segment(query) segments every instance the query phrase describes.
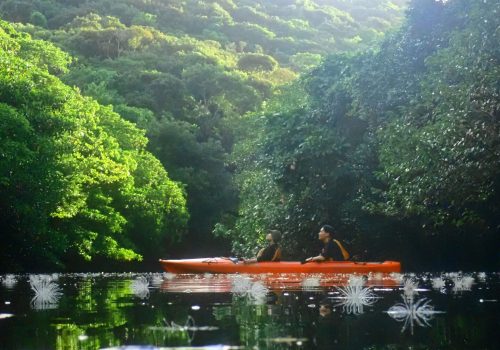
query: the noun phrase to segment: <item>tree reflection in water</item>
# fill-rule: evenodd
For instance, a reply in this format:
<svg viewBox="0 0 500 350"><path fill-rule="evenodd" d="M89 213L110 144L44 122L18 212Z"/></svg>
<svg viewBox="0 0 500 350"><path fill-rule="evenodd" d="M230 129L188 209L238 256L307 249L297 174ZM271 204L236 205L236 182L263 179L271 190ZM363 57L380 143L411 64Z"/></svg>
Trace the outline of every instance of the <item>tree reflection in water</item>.
<svg viewBox="0 0 500 350"><path fill-rule="evenodd" d="M193 342L195 335L197 331L211 331L218 330L218 327L208 326L196 326L194 318L189 314L187 318L183 325L177 323L173 321L167 321L164 317L163 321L166 326L158 327L159 326L147 328L152 331L170 333L179 333L184 334L187 339L189 344Z"/></svg>
<svg viewBox="0 0 500 350"><path fill-rule="evenodd" d="M320 285L311 279L302 284L295 279L289 283L282 275L278 281L272 281L273 276L244 276L223 278L217 275L166 279L160 284L160 274L126 274L87 274L67 276L32 277L41 284L54 286L49 289L60 294L49 303L52 308L35 308L31 301L33 294L26 277L18 276L14 289L9 289L4 283L0 283L0 348L13 350L22 349L93 350L137 344L160 348L177 347L193 348L213 344L224 344L251 349L384 349L397 348L402 344L416 348L449 350L459 348L466 340L470 348L499 349L491 335L495 333L498 323L498 279L495 274L487 275L484 282L476 280L477 288L470 289L471 283L463 274L441 275L437 281L428 274L421 276L406 276L405 282L399 283L383 280L365 282L357 277L351 278L346 286L325 283L330 276L321 276ZM150 296L142 299L133 290L147 290ZM438 318L434 305L447 312ZM453 293L454 285L460 286L461 293ZM51 294L38 287L41 296ZM437 291L426 287L440 287ZM420 282L425 288L417 288Z"/></svg>

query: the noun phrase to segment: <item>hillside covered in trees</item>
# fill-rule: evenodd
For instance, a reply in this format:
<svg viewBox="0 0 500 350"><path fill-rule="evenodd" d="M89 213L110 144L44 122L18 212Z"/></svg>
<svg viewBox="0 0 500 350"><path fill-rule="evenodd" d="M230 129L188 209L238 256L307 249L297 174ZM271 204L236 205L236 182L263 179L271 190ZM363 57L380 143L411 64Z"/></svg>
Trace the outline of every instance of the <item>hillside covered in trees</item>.
<svg viewBox="0 0 500 350"><path fill-rule="evenodd" d="M208 247L221 252L229 248L226 240L215 240L211 233L215 223L236 215L238 208L238 189L233 180L234 166L229 157L239 136L242 115L261 110L278 89L315 65L328 53L366 48L402 19L404 1L361 1L354 4L343 1L146 1L134 0L112 1L9 1L0 1L0 15L7 22L2 24L4 66L2 102L11 119L4 119L2 129L6 139L25 144L27 154L21 154L18 146L8 146L11 153L2 160L2 226L6 228L2 236L4 266L52 266L92 260L101 257L124 260L142 257L155 261L161 254L198 254ZM46 136L44 123L53 124L38 111L66 114L49 98L61 98L65 104L69 95L82 100L75 109L71 123L89 123L84 119L90 117L95 137L111 138L94 151L99 144L87 130L77 133L68 124L55 124ZM42 89L34 75L46 75L43 97L33 97L30 89L14 92L17 83ZM15 62L30 67L26 77L8 76ZM31 136L56 138L61 148L49 144L42 150ZM172 247L179 237L199 242L188 250L182 242ZM166 203L149 203L146 191L158 191L153 198ZM36 263L27 256L37 241ZM13 133L21 124L33 135ZM71 134L74 139L63 147L65 134ZM43 151L52 152L53 163L44 158ZM136 196L134 186L144 187L142 196ZM59 169L63 160L75 167ZM82 143L85 153L70 142ZM34 178L45 179L47 183L35 183ZM110 161L124 162L121 169ZM107 174L108 168L123 175ZM23 157L29 158L31 163L24 163Z"/></svg>
<svg viewBox="0 0 500 350"><path fill-rule="evenodd" d="M252 255L266 228L281 229L288 258L296 258L315 250L316 231L323 222L333 224L358 259L399 259L411 267L455 266L472 267L488 261L490 267L498 263L499 199L499 1L421 0L408 3L402 0L294 0L144 1L0 0L0 99L1 121L0 184L1 266L6 269L89 266L86 262L145 260L153 263L160 256L180 257L230 253Z"/></svg>
<svg viewBox="0 0 500 350"><path fill-rule="evenodd" d="M399 259L407 269L495 269L499 268L500 214L500 5L499 0L475 2L463 0L445 1L422 0L412 2L404 25L399 31L387 37L377 49L357 54L330 55L320 66L304 76L261 117L247 119L248 137L236 148L237 180L241 189L240 213L230 224L219 224L216 232L231 237L235 250L247 254L253 251L258 231L265 227L274 227L286 232L284 243L295 257L312 251L316 233L322 223L332 223L338 231L340 239L350 243L350 250L361 260Z"/></svg>
<svg viewBox="0 0 500 350"><path fill-rule="evenodd" d="M28 35L17 32L3 20L0 24L0 112L1 118L0 171L2 244L0 250L2 266L22 265L28 268L46 268L78 256L87 259L97 255L108 258L128 261L142 258L141 253L162 252L157 246L165 244L163 232L167 230L172 236L181 235L188 217L182 186L170 179L161 164L146 148L147 140L143 131L122 118L109 107L103 106L65 85L48 71L66 72L71 57L48 42L34 41ZM142 235L143 230L147 230L149 235Z"/></svg>

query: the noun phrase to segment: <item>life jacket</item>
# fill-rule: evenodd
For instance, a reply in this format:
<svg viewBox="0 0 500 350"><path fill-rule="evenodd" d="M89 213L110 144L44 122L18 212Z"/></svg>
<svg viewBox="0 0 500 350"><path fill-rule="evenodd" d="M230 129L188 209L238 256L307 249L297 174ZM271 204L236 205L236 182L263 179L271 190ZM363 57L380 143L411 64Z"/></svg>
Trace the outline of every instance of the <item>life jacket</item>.
<svg viewBox="0 0 500 350"><path fill-rule="evenodd" d="M342 255L344 259L344 260L348 260L350 258L350 254L349 253L338 240L334 239L332 240L337 244L341 251Z"/></svg>
<svg viewBox="0 0 500 350"><path fill-rule="evenodd" d="M281 249L282 248L278 247L277 248L272 259L271 258L271 262L279 262L281 259Z"/></svg>

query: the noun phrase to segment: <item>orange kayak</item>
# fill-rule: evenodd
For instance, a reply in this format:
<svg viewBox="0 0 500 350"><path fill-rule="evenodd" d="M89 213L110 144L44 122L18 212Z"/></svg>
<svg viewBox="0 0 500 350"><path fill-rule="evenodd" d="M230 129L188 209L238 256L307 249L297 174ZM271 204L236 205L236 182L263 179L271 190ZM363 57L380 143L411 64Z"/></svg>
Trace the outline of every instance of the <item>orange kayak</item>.
<svg viewBox="0 0 500 350"><path fill-rule="evenodd" d="M165 271L173 273L239 273L251 274L268 273L367 273L372 272L389 273L394 272L399 273L401 270L400 262L393 261L375 262L359 262L343 261L321 262L310 262L303 264L295 261L277 262L264 262L248 264L241 262L234 263L229 258L200 258L196 259L166 260L159 260L162 267Z"/></svg>

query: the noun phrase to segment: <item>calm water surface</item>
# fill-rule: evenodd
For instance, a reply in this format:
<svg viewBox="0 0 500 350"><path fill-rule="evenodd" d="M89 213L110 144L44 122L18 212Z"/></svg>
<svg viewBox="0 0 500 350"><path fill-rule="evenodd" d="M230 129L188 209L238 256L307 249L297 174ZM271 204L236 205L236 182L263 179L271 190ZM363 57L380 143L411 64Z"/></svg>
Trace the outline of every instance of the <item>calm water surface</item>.
<svg viewBox="0 0 500 350"><path fill-rule="evenodd" d="M374 274L368 276L338 275L180 275L152 273L148 274L70 274L48 275L0 275L0 349L149 349L166 348L189 349L193 348L222 349L500 349L499 274L491 273L395 274L391 275Z"/></svg>

